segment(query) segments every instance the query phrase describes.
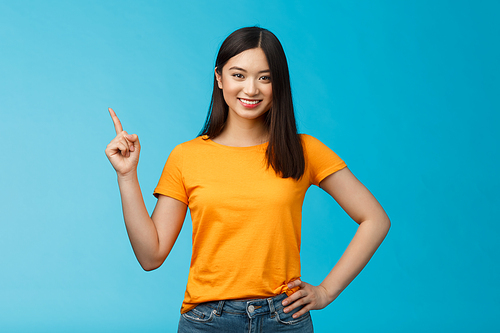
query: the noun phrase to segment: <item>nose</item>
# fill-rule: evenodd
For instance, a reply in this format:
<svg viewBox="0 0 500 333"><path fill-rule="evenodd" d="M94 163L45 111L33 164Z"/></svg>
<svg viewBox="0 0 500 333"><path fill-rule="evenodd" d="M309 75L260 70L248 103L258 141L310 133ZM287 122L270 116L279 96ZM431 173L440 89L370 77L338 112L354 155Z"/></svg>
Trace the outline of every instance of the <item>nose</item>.
<svg viewBox="0 0 500 333"><path fill-rule="evenodd" d="M244 88L244 93L249 96L254 96L258 94L259 92L256 82L252 79L248 79L250 80L246 80Z"/></svg>

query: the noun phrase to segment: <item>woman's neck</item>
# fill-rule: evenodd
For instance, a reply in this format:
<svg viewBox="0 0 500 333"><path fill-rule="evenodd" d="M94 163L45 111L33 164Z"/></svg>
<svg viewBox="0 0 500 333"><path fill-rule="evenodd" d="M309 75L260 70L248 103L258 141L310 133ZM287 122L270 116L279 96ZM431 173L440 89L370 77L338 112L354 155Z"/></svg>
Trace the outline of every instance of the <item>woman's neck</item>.
<svg viewBox="0 0 500 333"><path fill-rule="evenodd" d="M245 119L232 119L229 116L221 134L211 140L215 142L226 146L243 147L253 146L268 142L269 138L269 134L264 122L264 118L251 120Z"/></svg>

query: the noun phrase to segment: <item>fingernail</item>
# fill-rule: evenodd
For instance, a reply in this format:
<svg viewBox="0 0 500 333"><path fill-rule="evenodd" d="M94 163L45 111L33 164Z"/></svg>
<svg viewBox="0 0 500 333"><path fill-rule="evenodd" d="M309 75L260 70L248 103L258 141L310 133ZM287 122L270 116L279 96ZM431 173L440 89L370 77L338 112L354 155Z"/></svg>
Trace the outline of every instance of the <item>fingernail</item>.
<svg viewBox="0 0 500 333"><path fill-rule="evenodd" d="M288 305L288 301L283 301L282 304L284 306Z"/></svg>

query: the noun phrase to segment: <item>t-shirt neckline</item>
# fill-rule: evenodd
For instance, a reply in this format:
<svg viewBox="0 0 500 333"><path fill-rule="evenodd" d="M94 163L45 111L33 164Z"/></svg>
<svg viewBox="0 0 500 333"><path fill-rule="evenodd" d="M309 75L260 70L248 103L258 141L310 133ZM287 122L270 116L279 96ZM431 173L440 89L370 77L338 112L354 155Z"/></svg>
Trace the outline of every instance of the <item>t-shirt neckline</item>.
<svg viewBox="0 0 500 333"><path fill-rule="evenodd" d="M247 150L258 149L264 147L268 145L268 141L261 144L250 146L246 146L242 147L238 146L230 146L221 144L216 142L209 138L205 135L200 136L200 138L205 142L207 142L215 146L227 149L238 150Z"/></svg>

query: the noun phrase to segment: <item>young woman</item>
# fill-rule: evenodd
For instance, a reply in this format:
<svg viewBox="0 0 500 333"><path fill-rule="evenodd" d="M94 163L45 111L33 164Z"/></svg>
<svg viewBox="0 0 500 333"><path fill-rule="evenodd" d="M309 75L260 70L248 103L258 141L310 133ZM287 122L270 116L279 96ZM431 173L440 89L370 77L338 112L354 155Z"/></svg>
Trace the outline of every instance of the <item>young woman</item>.
<svg viewBox="0 0 500 333"><path fill-rule="evenodd" d="M126 228L137 259L145 270L155 270L165 261L177 238L189 206L193 224L193 253L184 301L182 305L178 332L313 332L309 311L323 308L332 302L361 271L383 240L389 229L390 222L384 210L370 192L359 182L335 153L315 138L297 133L286 58L279 40L270 31L256 27L235 30L222 44L216 60L212 101L204 128L197 138L179 145L170 153L154 195L159 199L150 218L145 207L136 172L140 149L139 138L124 131L114 111L109 109L117 135L106 148L106 153L117 173ZM338 262L320 285L315 286L300 280L301 209L305 193L311 184L319 186L333 197L359 226L354 237Z"/></svg>

